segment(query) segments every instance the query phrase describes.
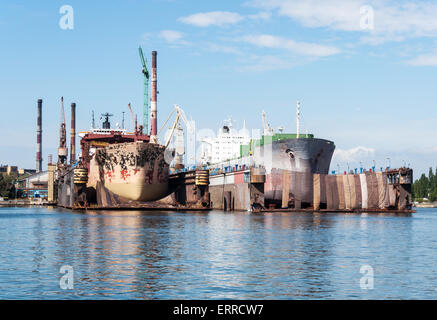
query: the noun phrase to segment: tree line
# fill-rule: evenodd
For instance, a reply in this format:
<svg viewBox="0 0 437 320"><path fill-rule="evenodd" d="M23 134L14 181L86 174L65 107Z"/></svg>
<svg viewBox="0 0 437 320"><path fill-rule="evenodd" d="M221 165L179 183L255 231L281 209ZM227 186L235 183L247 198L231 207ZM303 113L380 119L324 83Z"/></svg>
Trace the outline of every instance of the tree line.
<svg viewBox="0 0 437 320"><path fill-rule="evenodd" d="M422 173L421 177L414 182L412 188L413 194L413 198L417 201L421 202L427 199L432 202L437 201L437 166L435 172L433 172L432 166L429 170L428 176Z"/></svg>
<svg viewBox="0 0 437 320"><path fill-rule="evenodd" d="M7 197L11 198L15 197L15 191L14 182L17 177L15 176L17 175L9 175L0 173L0 196L3 197Z"/></svg>

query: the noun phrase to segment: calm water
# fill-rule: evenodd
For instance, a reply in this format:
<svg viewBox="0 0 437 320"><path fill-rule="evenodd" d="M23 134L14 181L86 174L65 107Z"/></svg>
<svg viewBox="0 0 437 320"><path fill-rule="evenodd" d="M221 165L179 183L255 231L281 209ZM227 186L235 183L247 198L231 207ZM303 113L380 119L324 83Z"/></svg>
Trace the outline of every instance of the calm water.
<svg viewBox="0 0 437 320"><path fill-rule="evenodd" d="M385 299L414 298L437 299L437 209L421 209L414 215L359 215L291 213L281 214L250 215L246 213L196 213L112 211L89 213L82 213L46 208L0 208L0 299L7 299L190 299ZM374 271L374 290L360 289L360 267L369 264ZM60 288L60 268L64 265L73 266L74 288L66 291Z"/></svg>

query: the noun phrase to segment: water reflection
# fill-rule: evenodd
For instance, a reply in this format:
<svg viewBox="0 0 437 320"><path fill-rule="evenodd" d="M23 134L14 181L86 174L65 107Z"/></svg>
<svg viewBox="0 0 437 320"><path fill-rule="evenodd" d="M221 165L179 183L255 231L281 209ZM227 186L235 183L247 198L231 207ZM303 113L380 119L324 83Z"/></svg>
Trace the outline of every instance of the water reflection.
<svg viewBox="0 0 437 320"><path fill-rule="evenodd" d="M409 294L423 298L434 297L437 279L433 274L437 266L434 250L437 239L434 231L437 221L427 210L419 216L402 216L390 214L350 214L268 213L261 215L216 212L196 213L117 211L73 212L56 209L6 208L0 210L0 229L3 241L0 245L0 298L57 298L204 299L229 298L246 299L365 298L406 298ZM375 273L375 290L363 292L359 287L360 267L365 264L372 265ZM60 269L64 264L73 266L75 279L74 290L66 291L59 288Z"/></svg>

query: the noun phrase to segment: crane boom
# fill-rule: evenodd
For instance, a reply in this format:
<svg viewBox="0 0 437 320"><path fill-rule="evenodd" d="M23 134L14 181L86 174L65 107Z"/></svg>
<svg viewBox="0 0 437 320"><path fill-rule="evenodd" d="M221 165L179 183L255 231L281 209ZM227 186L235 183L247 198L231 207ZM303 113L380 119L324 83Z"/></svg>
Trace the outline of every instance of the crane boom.
<svg viewBox="0 0 437 320"><path fill-rule="evenodd" d="M139 46L139 53L142 65L142 72L144 76L144 96L143 125L144 131L147 135L148 133L148 116L149 104L148 98L149 76L149 72L147 68L146 58L145 60L141 46Z"/></svg>
<svg viewBox="0 0 437 320"><path fill-rule="evenodd" d="M180 117L180 113L178 112L175 120L173 124L169 135L165 144L165 148L167 148L169 144L174 133L176 127L179 121Z"/></svg>
<svg viewBox="0 0 437 320"><path fill-rule="evenodd" d="M158 135L162 132L162 131L166 125L167 123L170 119L173 114L176 110L177 109L173 109L173 110L168 117L160 129L159 128Z"/></svg>
<svg viewBox="0 0 437 320"><path fill-rule="evenodd" d="M193 133L194 131L193 127L191 125L187 119L185 113L179 106L175 105L175 108L180 116L181 120L182 119L190 133Z"/></svg>
<svg viewBox="0 0 437 320"><path fill-rule="evenodd" d="M63 95L61 98L61 117L60 122L65 124L65 115L64 106Z"/></svg>
<svg viewBox="0 0 437 320"><path fill-rule="evenodd" d="M139 48L139 52L140 58L142 62L143 68L146 68L146 64L145 60L141 46Z"/></svg>
<svg viewBox="0 0 437 320"><path fill-rule="evenodd" d="M174 133L176 127L180 119L182 119L182 120L186 126L189 132L192 134L194 133L194 130L190 123L187 119L184 112L179 106L175 104L174 109L171 114L175 111L176 111L177 115L170 130L170 134L165 144L165 147L169 147L168 146ZM168 119L169 121L170 116L166 121L167 124Z"/></svg>
<svg viewBox="0 0 437 320"><path fill-rule="evenodd" d="M135 116L131 107L131 105L129 102L128 107L129 110L132 123L132 126L135 127ZM136 131L136 128L135 129Z"/></svg>

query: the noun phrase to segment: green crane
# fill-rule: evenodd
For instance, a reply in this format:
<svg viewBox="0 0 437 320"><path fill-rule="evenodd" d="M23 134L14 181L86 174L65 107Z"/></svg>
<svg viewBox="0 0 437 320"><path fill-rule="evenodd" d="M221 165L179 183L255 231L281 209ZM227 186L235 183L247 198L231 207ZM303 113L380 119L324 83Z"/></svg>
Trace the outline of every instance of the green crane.
<svg viewBox="0 0 437 320"><path fill-rule="evenodd" d="M146 61L144 57L143 52L141 46L139 46L139 54L141 59L142 65L142 72L144 76L144 85L145 89L144 94L144 104L143 121L143 125L144 131L142 131L146 134L149 134L148 129L148 121L149 101L148 96L149 76L149 72L147 68Z"/></svg>

